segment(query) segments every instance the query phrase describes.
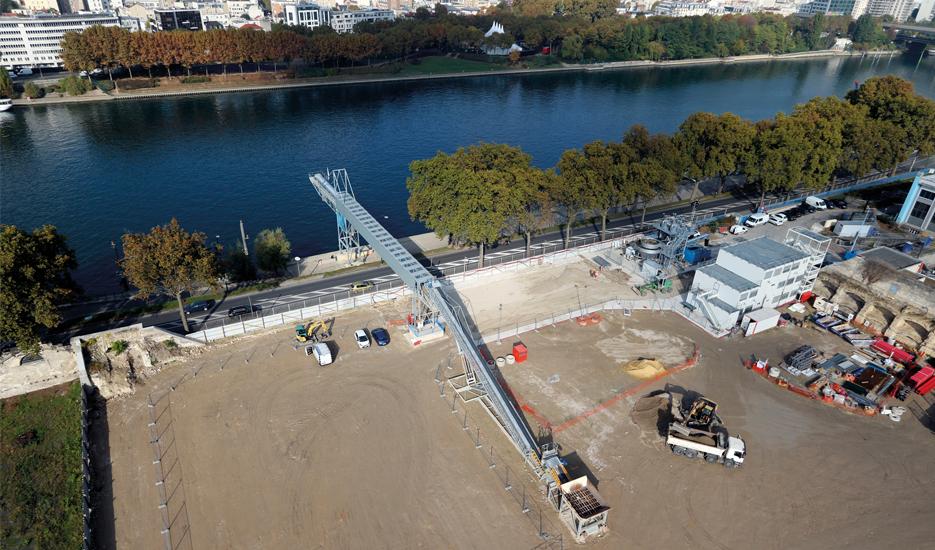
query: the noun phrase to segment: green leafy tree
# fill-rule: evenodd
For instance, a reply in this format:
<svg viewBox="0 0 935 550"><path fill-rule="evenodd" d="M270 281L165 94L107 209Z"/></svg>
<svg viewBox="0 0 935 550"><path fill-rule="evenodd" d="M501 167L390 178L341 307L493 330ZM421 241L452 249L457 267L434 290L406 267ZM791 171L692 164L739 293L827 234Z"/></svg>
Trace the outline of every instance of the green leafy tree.
<svg viewBox="0 0 935 550"><path fill-rule="evenodd" d="M915 93L911 82L892 75L868 79L855 90L850 91L846 97L853 104L866 106L870 117L877 120L888 122L905 131L903 146L909 153L916 151L923 155L935 153L935 101L922 97Z"/></svg>
<svg viewBox="0 0 935 550"><path fill-rule="evenodd" d="M59 87L71 96L78 96L93 90L93 86L90 82L73 75L71 75L59 80Z"/></svg>
<svg viewBox="0 0 935 550"><path fill-rule="evenodd" d="M687 161L687 175L695 181L690 199L694 199L698 191L699 184L702 179L719 177L719 188L718 193L722 192L726 177L741 170L749 160L752 153L755 132L752 124L731 113L726 113L719 116L709 113L694 113L685 120L674 137L675 143Z"/></svg>
<svg viewBox="0 0 935 550"><path fill-rule="evenodd" d="M514 0L511 7L513 12L519 15L527 17L533 17L552 16L556 10L556 4L555 0Z"/></svg>
<svg viewBox="0 0 935 550"><path fill-rule="evenodd" d="M640 202L642 206L641 223L645 223L645 217L649 203L655 199L672 195L677 188L677 184L685 170L685 159L670 136L663 134L650 134L646 128L641 125L634 125L626 133L621 144L622 151L621 156L629 158L629 165L626 172L625 195L632 197Z"/></svg>
<svg viewBox="0 0 935 550"><path fill-rule="evenodd" d="M182 293L193 291L197 285L205 285L218 288L218 268L215 253L205 245L205 235L199 232L187 233L174 217L167 225L154 227L149 233L129 233L122 236L124 256L120 264L129 283L138 289L137 297L145 299L155 294L163 294L176 297L179 314L185 331L189 332L189 324L183 308Z"/></svg>
<svg viewBox="0 0 935 550"><path fill-rule="evenodd" d="M32 99L36 99L42 97L44 91L35 84L36 83L31 82L27 82L24 86L24 94L27 98Z"/></svg>
<svg viewBox="0 0 935 550"><path fill-rule="evenodd" d="M406 183L409 192L408 209L412 219L421 221L439 236L447 236L456 243L479 247L479 263L483 266L486 247L511 234L516 220L524 214L532 196L533 183L541 177L541 172L531 166L531 157L517 148L506 145L484 143L457 150L452 156L441 151L429 159L413 161L410 165L411 174Z"/></svg>
<svg viewBox="0 0 935 550"><path fill-rule="evenodd" d="M261 270L278 274L282 273L287 267L291 258L291 244L286 237L282 228L277 228L273 229L265 229L259 232L254 241L254 250L258 266Z"/></svg>
<svg viewBox="0 0 935 550"><path fill-rule="evenodd" d="M55 328L61 322L57 306L75 295L78 288L71 278L70 273L77 265L74 251L67 246L66 238L50 225L42 226L29 233L10 225L0 225L0 339L15 341L20 350L27 352L38 352L42 330Z"/></svg>
<svg viewBox="0 0 935 550"><path fill-rule="evenodd" d="M256 268L251 259L240 247L232 247L223 258L221 268L222 272L227 276L230 281L240 283L255 280L257 276Z"/></svg>
<svg viewBox="0 0 935 550"><path fill-rule="evenodd" d="M886 35L879 20L868 14L863 14L853 24L851 31L852 41L861 47L868 48L881 45L887 41Z"/></svg>
<svg viewBox="0 0 935 550"><path fill-rule="evenodd" d="M13 96L13 85L12 80L8 72L5 67L0 67L0 97L5 97L9 98Z"/></svg>

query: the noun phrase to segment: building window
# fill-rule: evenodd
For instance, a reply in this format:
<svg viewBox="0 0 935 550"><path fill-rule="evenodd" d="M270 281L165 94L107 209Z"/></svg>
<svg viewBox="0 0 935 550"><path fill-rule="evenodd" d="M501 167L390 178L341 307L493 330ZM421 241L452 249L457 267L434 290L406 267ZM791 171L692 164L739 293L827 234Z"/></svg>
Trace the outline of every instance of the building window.
<svg viewBox="0 0 935 550"><path fill-rule="evenodd" d="M917 201L910 213L910 217L918 218L924 220L925 217L929 210L930 206L929 204L922 203Z"/></svg>
<svg viewBox="0 0 935 550"><path fill-rule="evenodd" d="M921 197L926 199L931 200L935 199L935 192L930 191L926 190L922 190L921 189L920 194Z"/></svg>

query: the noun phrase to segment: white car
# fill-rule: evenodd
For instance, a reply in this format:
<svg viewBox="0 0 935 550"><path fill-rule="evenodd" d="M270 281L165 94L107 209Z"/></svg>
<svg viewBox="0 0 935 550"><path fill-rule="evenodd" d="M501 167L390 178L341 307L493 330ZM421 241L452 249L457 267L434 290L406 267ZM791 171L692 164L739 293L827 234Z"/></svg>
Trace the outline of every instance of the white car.
<svg viewBox="0 0 935 550"><path fill-rule="evenodd" d="M774 225L779 226L783 225L787 220L786 214L781 213L775 213L769 216L769 223Z"/></svg>
<svg viewBox="0 0 935 550"><path fill-rule="evenodd" d="M734 225L730 228L729 232L734 235L739 235L747 232L748 230L747 226L736 224L738 225Z"/></svg>
<svg viewBox="0 0 935 550"><path fill-rule="evenodd" d="M369 348L371 344L370 339L366 332L362 329L357 329L354 334L354 337L359 349Z"/></svg>
<svg viewBox="0 0 935 550"><path fill-rule="evenodd" d="M745 224L750 227L756 227L765 224L769 221L769 216L764 213L755 213L751 215L746 219Z"/></svg>

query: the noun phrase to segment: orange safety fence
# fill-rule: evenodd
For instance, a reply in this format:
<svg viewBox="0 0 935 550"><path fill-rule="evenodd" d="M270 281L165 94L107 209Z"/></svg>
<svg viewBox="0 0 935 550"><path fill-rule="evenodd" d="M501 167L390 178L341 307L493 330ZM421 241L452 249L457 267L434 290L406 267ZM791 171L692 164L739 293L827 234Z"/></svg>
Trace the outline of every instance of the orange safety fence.
<svg viewBox="0 0 935 550"><path fill-rule="evenodd" d="M554 434L560 433L601 412L608 409L623 399L643 390L659 380L692 367L697 363L700 353L696 344L691 356L681 364L665 371L630 388L623 390L592 408L566 420L557 426L554 425L516 392L501 378L501 384L523 411L529 414L541 427L549 430Z"/></svg>

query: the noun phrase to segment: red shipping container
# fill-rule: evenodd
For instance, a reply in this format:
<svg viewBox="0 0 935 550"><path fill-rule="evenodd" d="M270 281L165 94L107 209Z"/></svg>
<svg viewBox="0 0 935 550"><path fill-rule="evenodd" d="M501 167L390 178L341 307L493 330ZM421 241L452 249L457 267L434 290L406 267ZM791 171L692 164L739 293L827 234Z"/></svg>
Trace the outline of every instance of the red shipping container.
<svg viewBox="0 0 935 550"><path fill-rule="evenodd" d="M521 363L526 361L527 357L528 351L525 345L521 343L514 343L512 353L515 359L516 363Z"/></svg>
<svg viewBox="0 0 935 550"><path fill-rule="evenodd" d="M921 395L925 395L935 388L935 376L931 377L921 385L916 387L916 392Z"/></svg>
<svg viewBox="0 0 935 550"><path fill-rule="evenodd" d="M911 380L913 388L919 388L923 384L932 379L935 374L935 368L927 366L921 368L910 377L910 382Z"/></svg>
<svg viewBox="0 0 935 550"><path fill-rule="evenodd" d="M889 343L881 339L877 339L872 343L871 347L877 352L885 357L889 357L895 361L907 365L911 365L915 358L912 354Z"/></svg>

